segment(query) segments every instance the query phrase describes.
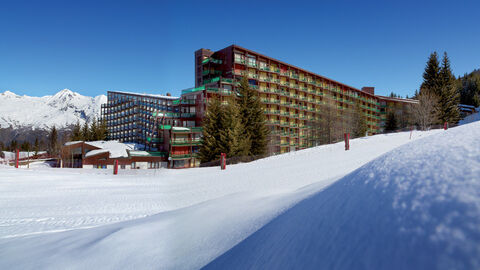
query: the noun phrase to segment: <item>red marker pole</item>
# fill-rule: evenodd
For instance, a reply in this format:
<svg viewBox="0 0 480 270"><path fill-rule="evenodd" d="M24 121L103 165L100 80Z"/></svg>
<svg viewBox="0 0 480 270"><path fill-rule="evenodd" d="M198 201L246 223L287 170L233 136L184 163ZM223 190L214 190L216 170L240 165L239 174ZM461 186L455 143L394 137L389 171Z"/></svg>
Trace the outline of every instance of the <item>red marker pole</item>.
<svg viewBox="0 0 480 270"><path fill-rule="evenodd" d="M448 124L446 121L444 124L444 130L447 130L448 128Z"/></svg>
<svg viewBox="0 0 480 270"><path fill-rule="evenodd" d="M118 174L118 160L115 160L114 167L114 169L113 174L116 175Z"/></svg>
<svg viewBox="0 0 480 270"><path fill-rule="evenodd" d="M344 133L345 145L345 151L349 150L349 133Z"/></svg>
<svg viewBox="0 0 480 270"><path fill-rule="evenodd" d="M15 168L19 168L19 149L16 149L16 153L15 158L16 162L15 163Z"/></svg>
<svg viewBox="0 0 480 270"><path fill-rule="evenodd" d="M221 153L221 170L225 170L226 168L226 155L225 153Z"/></svg>

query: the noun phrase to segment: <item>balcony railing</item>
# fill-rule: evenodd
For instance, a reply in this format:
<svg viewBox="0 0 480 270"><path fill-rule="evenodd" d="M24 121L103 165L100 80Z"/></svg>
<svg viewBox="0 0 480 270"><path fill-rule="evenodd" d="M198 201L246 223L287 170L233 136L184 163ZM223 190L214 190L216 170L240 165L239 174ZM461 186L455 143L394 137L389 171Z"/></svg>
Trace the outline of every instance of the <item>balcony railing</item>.
<svg viewBox="0 0 480 270"><path fill-rule="evenodd" d="M234 61L236 63L245 64L246 63L245 59L241 59L235 58Z"/></svg>

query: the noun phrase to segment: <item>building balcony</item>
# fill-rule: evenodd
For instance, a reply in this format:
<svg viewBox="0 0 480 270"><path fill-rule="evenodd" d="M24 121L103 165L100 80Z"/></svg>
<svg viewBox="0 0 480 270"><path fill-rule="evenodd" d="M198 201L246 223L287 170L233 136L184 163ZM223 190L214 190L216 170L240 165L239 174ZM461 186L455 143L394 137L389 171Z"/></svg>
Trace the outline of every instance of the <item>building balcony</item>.
<svg viewBox="0 0 480 270"><path fill-rule="evenodd" d="M187 139L171 139L170 142L171 145L174 146L180 146L201 145L201 140L199 139L195 139L191 140Z"/></svg>
<svg viewBox="0 0 480 270"><path fill-rule="evenodd" d="M197 115L194 113L181 113L180 116L182 118L193 118Z"/></svg>
<svg viewBox="0 0 480 270"><path fill-rule="evenodd" d="M234 63L241 64L246 64L246 60L245 59L241 59L235 58L234 61Z"/></svg>
<svg viewBox="0 0 480 270"><path fill-rule="evenodd" d="M212 58L208 58L204 60L203 59L202 64L212 63L217 64L222 64L222 60Z"/></svg>
<svg viewBox="0 0 480 270"><path fill-rule="evenodd" d="M170 157L175 160L182 159L190 159L192 156L193 155L189 153L187 154L182 154L170 153Z"/></svg>
<svg viewBox="0 0 480 270"><path fill-rule="evenodd" d="M233 71L234 75L242 76L246 73L242 70L234 69L236 70Z"/></svg>

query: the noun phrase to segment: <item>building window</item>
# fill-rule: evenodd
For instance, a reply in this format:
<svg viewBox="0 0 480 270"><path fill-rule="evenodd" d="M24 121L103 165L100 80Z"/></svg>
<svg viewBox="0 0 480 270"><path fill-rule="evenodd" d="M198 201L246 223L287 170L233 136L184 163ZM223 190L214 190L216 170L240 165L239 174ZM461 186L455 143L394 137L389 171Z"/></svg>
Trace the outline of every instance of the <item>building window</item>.
<svg viewBox="0 0 480 270"><path fill-rule="evenodd" d="M238 62L242 61L244 58L244 56L240 54L236 53L235 52L234 58L235 56L235 61Z"/></svg>
<svg viewBox="0 0 480 270"><path fill-rule="evenodd" d="M248 65L256 66L254 65L256 65L256 61L255 57L251 56L249 56L248 59Z"/></svg>

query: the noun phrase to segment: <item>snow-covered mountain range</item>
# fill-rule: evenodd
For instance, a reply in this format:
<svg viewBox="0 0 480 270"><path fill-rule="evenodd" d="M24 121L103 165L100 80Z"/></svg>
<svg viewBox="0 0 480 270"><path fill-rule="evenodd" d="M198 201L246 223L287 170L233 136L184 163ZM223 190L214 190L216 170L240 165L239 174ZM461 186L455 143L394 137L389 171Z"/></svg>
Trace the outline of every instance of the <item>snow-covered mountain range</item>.
<svg viewBox="0 0 480 270"><path fill-rule="evenodd" d="M54 125L58 128L62 128L80 121L81 125L87 120L100 117L101 104L108 102L106 95L101 95L94 97L85 96L67 89L63 89L54 95L40 97L20 96L8 91L0 93L0 128L13 128L30 127L36 129L45 129L50 128Z"/></svg>

